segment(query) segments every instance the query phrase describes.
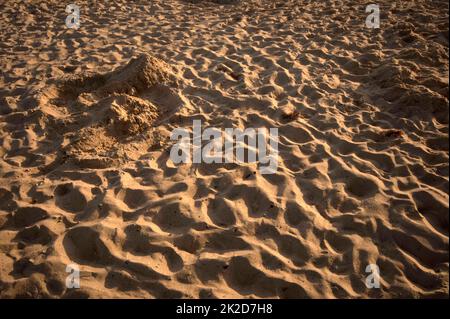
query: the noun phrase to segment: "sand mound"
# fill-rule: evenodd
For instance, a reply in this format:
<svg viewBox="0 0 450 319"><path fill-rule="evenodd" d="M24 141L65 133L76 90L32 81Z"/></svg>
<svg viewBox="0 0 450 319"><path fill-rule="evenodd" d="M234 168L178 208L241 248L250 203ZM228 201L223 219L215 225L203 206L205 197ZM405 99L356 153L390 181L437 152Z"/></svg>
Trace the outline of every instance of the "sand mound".
<svg viewBox="0 0 450 319"><path fill-rule="evenodd" d="M115 94L112 96L98 102L106 109L104 120L109 130L112 135L121 136L132 136L142 132L152 126L155 120L158 116L158 108L150 102L137 97L124 94Z"/></svg>
<svg viewBox="0 0 450 319"><path fill-rule="evenodd" d="M132 59L125 65L117 68L110 72L101 74L73 75L65 78L54 88L44 89L38 101L48 117L47 125L56 132L65 132L69 134L71 142L64 148L64 155L79 165L88 167L97 166L105 167L117 162L114 160L125 156L135 158L142 154L157 141L158 132L154 127L157 120L162 112L167 113L167 105L163 105L152 102L152 96L159 95L172 86L176 86L178 81L175 69L164 62L148 54L142 54ZM177 105L173 105L174 110L168 110L174 112ZM143 149L139 145L147 145Z"/></svg>
<svg viewBox="0 0 450 319"><path fill-rule="evenodd" d="M87 92L91 93L95 93L99 95L106 95L116 93L123 93L131 95L136 95L143 92L148 89L157 84L167 84L176 82L176 77L174 73L174 69L164 62L148 54L144 53L135 58L131 59L129 63L110 72L105 74L81 75L66 79L61 88L63 92L67 92L79 94Z"/></svg>

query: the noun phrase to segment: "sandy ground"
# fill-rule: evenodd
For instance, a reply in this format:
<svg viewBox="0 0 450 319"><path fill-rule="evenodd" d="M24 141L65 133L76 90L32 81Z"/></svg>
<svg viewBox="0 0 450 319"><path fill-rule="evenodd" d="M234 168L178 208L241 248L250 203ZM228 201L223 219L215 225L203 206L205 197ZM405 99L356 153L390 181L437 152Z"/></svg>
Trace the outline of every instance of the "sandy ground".
<svg viewBox="0 0 450 319"><path fill-rule="evenodd" d="M65 27L65 1L4 1L0 5L0 297L187 298L425 298L448 297L449 234L448 81L448 5L446 1L380 1L381 29L369 29L365 27L367 1L262 1L246 1L242 4L219 5L205 1L75 1L81 8L81 26L77 31ZM274 127L279 129L279 164L276 174L262 175L255 164L173 164L169 158L171 130L179 127L191 129L193 119L201 119L205 125L220 128ZM80 289L66 288L66 265L79 264L81 274ZM380 288L366 288L368 264L377 264L380 270Z"/></svg>

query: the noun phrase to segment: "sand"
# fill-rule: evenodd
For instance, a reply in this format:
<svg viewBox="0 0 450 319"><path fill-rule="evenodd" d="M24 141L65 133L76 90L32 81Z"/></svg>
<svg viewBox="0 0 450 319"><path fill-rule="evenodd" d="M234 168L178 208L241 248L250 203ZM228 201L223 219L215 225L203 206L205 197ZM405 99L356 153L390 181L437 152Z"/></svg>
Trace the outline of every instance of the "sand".
<svg viewBox="0 0 450 319"><path fill-rule="evenodd" d="M448 2L432 0L398 1L380 0L381 29L366 28L366 0L335 1L239 1L224 5L207 1L76 1L82 10L79 30L65 27L65 2L48 1L2 1L0 10L0 298L448 298L449 235L448 78ZM207 164L201 163L173 164L168 155L173 144L169 134L176 128L192 129L193 119L213 128L279 128L279 162L276 174L261 174L256 163ZM78 264L81 276L79 289L66 288L67 266ZM380 288L366 287L366 266L376 264L380 270Z"/></svg>

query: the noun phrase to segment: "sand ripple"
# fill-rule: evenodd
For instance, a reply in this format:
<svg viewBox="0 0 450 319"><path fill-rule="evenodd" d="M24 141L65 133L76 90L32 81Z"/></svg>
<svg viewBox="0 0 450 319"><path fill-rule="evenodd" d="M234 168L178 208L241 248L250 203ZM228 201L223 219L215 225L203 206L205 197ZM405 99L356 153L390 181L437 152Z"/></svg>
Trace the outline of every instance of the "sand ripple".
<svg viewBox="0 0 450 319"><path fill-rule="evenodd" d="M365 28L365 1L236 1L225 5L204 1L135 1L115 0L104 4L78 1L84 13L79 31L64 28L65 4L54 1L6 2L0 12L0 264L0 297L226 298L257 298L448 297L448 191L448 5L446 1L380 2L383 22L379 31ZM254 164L197 164L175 165L169 161L169 133L176 127L190 128L194 119L201 119L205 125L221 128L277 127L280 133L279 168L274 175L261 175ZM381 289L368 289L365 285L367 264L377 264L381 271ZM81 265L81 289L66 289L67 264Z"/></svg>

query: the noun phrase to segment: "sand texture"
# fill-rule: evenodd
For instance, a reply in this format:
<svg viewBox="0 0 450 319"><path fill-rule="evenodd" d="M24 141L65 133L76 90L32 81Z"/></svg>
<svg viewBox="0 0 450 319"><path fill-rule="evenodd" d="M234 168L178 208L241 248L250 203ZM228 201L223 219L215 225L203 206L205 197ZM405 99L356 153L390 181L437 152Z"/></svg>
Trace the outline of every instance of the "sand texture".
<svg viewBox="0 0 450 319"><path fill-rule="evenodd" d="M395 1L379 0L382 21L379 30L365 27L367 1L250 0L246 1L189 1L167 0L141 1L76 1L82 10L79 30L66 28L65 1L41 1L0 1L0 298L438 298L448 298L449 236L449 119L448 82L449 34L447 1L433 0ZM275 174L261 174L256 163L176 164L170 160L170 133L177 128L192 129L193 120L201 120L204 126L220 128L279 128L278 168ZM80 265L81 287L74 290L66 287L67 264ZM366 266L375 263L380 269L380 289L366 287Z"/></svg>

